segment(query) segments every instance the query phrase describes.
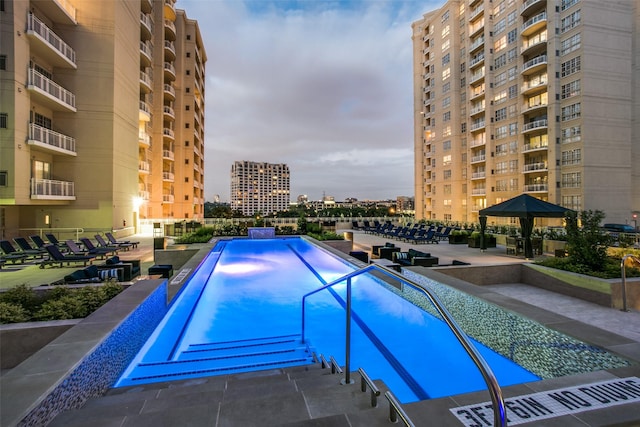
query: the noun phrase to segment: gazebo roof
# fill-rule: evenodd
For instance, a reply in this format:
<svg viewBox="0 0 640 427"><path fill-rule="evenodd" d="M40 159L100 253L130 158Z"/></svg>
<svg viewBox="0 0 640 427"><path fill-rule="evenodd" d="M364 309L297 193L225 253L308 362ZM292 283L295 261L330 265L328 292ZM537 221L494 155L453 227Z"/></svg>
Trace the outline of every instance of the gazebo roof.
<svg viewBox="0 0 640 427"><path fill-rule="evenodd" d="M560 218L565 216L566 212L571 210L567 208L541 200L527 194L520 195L493 206L480 210L478 215L481 217L491 216L504 217L517 217L521 218L534 217L556 217Z"/></svg>

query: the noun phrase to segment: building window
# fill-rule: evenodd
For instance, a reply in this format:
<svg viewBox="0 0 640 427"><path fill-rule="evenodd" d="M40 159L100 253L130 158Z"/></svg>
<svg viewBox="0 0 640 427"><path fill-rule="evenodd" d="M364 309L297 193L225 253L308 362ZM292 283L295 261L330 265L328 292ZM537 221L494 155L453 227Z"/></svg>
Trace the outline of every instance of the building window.
<svg viewBox="0 0 640 427"><path fill-rule="evenodd" d="M518 93L518 89L517 85L513 85L508 88L509 99L513 99L513 98L517 97Z"/></svg>
<svg viewBox="0 0 640 427"><path fill-rule="evenodd" d="M451 165L451 155L447 155L443 156L443 166L447 166Z"/></svg>
<svg viewBox="0 0 640 427"><path fill-rule="evenodd" d="M0 187L7 187L8 185L8 172L6 171L0 171Z"/></svg>
<svg viewBox="0 0 640 427"><path fill-rule="evenodd" d="M451 179L452 173L453 172L449 169L443 171L443 179L447 180Z"/></svg>
<svg viewBox="0 0 640 427"><path fill-rule="evenodd" d="M449 78L450 76L450 67L448 67L442 71L442 80L445 80Z"/></svg>
<svg viewBox="0 0 640 427"><path fill-rule="evenodd" d="M189 34L186 35L186 40L191 40L191 35Z"/></svg>
<svg viewBox="0 0 640 427"><path fill-rule="evenodd" d="M496 52L496 53L503 49L507 46L506 36L502 36L502 37L495 41L494 44L494 52Z"/></svg>
<svg viewBox="0 0 640 427"><path fill-rule="evenodd" d="M562 11L566 10L579 2L581 0L562 0L561 7L561 11Z"/></svg>
<svg viewBox="0 0 640 427"><path fill-rule="evenodd" d="M504 138L507 136L508 128L506 125L504 126L496 127L495 132L495 138L498 139Z"/></svg>
<svg viewBox="0 0 640 427"><path fill-rule="evenodd" d="M499 34L505 30L506 28L506 20L507 19L503 18L495 24L494 29L494 36Z"/></svg>
<svg viewBox="0 0 640 427"><path fill-rule="evenodd" d="M446 111L448 112L443 113L443 122L447 122L451 120L451 113L450 111Z"/></svg>
<svg viewBox="0 0 640 427"><path fill-rule="evenodd" d="M451 140L448 140L443 142L443 151L447 151L451 149Z"/></svg>
<svg viewBox="0 0 640 427"><path fill-rule="evenodd" d="M508 162L504 161L500 162L497 162L496 164L496 168L495 172L498 176L498 174L503 174L507 173L508 167Z"/></svg>
<svg viewBox="0 0 640 427"><path fill-rule="evenodd" d="M581 164L581 150L582 149L578 148L573 150L563 151L561 155L561 163L563 166Z"/></svg>
<svg viewBox="0 0 640 427"><path fill-rule="evenodd" d="M465 133L467 128L467 124L468 123L464 122L462 123L461 124L461 133Z"/></svg>
<svg viewBox="0 0 640 427"><path fill-rule="evenodd" d="M506 71L495 76L494 82L494 86L497 87L498 87L506 82L507 78L507 76Z"/></svg>
<svg viewBox="0 0 640 427"><path fill-rule="evenodd" d="M185 123L185 127L186 129L190 128L190 124L189 123Z"/></svg>
<svg viewBox="0 0 640 427"><path fill-rule="evenodd" d="M561 99L566 99L580 94L580 81L579 79L563 85L562 84L561 91Z"/></svg>
<svg viewBox="0 0 640 427"><path fill-rule="evenodd" d="M441 36L443 39L449 35L450 33L450 27L451 26L447 25L442 29Z"/></svg>
<svg viewBox="0 0 640 427"><path fill-rule="evenodd" d="M561 119L562 121L566 121L574 119L579 118L581 114L581 105L580 103L576 103L565 107L562 107L561 112Z"/></svg>
<svg viewBox="0 0 640 427"><path fill-rule="evenodd" d="M447 54L443 56L442 61L442 65L445 66L450 62L450 53L447 53Z"/></svg>
<svg viewBox="0 0 640 427"><path fill-rule="evenodd" d="M581 140L581 126L574 126L572 127L565 128L561 130L561 140L562 144L567 143L577 142Z"/></svg>
<svg viewBox="0 0 640 427"><path fill-rule="evenodd" d="M7 129L8 127L8 114L6 113L0 113L0 129Z"/></svg>
<svg viewBox="0 0 640 427"><path fill-rule="evenodd" d="M185 195L184 198L185 201L188 201L189 199L189 195Z"/></svg>
<svg viewBox="0 0 640 427"><path fill-rule="evenodd" d="M582 34L578 33L562 41L561 44L561 55L565 55L576 50L580 48L581 42L581 35Z"/></svg>
<svg viewBox="0 0 640 427"><path fill-rule="evenodd" d="M450 89L450 82L448 82L444 84L442 88L443 93L447 93Z"/></svg>
<svg viewBox="0 0 640 427"><path fill-rule="evenodd" d="M571 195L569 196L563 196L562 199L562 205L566 208L578 211L582 211L582 202L581 204L582 197L578 195Z"/></svg>
<svg viewBox="0 0 640 427"><path fill-rule="evenodd" d="M190 70L186 70L186 75L190 75Z"/></svg>
<svg viewBox="0 0 640 427"><path fill-rule="evenodd" d="M451 126L449 125L443 129L442 137L447 137L451 135Z"/></svg>
<svg viewBox="0 0 640 427"><path fill-rule="evenodd" d="M507 111L506 107L504 108L502 108L495 111L495 121L497 122L503 120L507 118Z"/></svg>
<svg viewBox="0 0 640 427"><path fill-rule="evenodd" d="M507 91L505 90L502 91L497 93L494 98L494 105L498 105L506 101L507 99Z"/></svg>
<svg viewBox="0 0 640 427"><path fill-rule="evenodd" d="M448 39L444 41L442 45L442 51L443 51L447 50L450 46L450 40Z"/></svg>
<svg viewBox="0 0 640 427"><path fill-rule="evenodd" d="M513 67L508 69L507 74L509 82L510 81L516 78L517 78L517 66L515 66Z"/></svg>
<svg viewBox="0 0 640 427"><path fill-rule="evenodd" d="M581 188L581 172L574 172L570 173L562 174L562 179L561 184L562 188Z"/></svg>
<svg viewBox="0 0 640 427"><path fill-rule="evenodd" d="M185 183L188 183L189 181L189 177L185 177L184 180Z"/></svg>
<svg viewBox="0 0 640 427"><path fill-rule="evenodd" d="M495 69L497 69L505 65L506 65L507 61L506 58L507 58L506 54L503 54L499 56L494 60L494 65Z"/></svg>
<svg viewBox="0 0 640 427"><path fill-rule="evenodd" d="M516 41L517 40L518 32L517 28L512 30L507 33L507 43L512 43Z"/></svg>
<svg viewBox="0 0 640 427"><path fill-rule="evenodd" d="M448 96L444 98L442 102L442 107L445 108L449 106L450 104L450 97Z"/></svg>
<svg viewBox="0 0 640 427"><path fill-rule="evenodd" d="M512 136L517 135L517 123L512 123L508 125L509 131L509 135Z"/></svg>
<svg viewBox="0 0 640 427"><path fill-rule="evenodd" d="M509 172L513 173L518 171L518 160L516 159L514 160L510 160L509 163Z"/></svg>
<svg viewBox="0 0 640 427"><path fill-rule="evenodd" d="M188 86L185 90L186 93L190 93L190 89Z"/></svg>
<svg viewBox="0 0 640 427"><path fill-rule="evenodd" d="M571 29L580 24L580 9L579 9L561 20L561 25L560 29L561 33L563 33Z"/></svg>
<svg viewBox="0 0 640 427"><path fill-rule="evenodd" d="M186 105L185 108L186 111L189 111L190 110L190 106L188 105Z"/></svg>
<svg viewBox="0 0 640 427"><path fill-rule="evenodd" d="M576 57L562 63L561 66L561 77L565 77L580 71L581 67L581 56Z"/></svg>
<svg viewBox="0 0 640 427"><path fill-rule="evenodd" d="M190 52L186 52L186 57L189 58L191 57Z"/></svg>
<svg viewBox="0 0 640 427"><path fill-rule="evenodd" d="M5 55L0 55L0 70L6 70L7 64L7 56Z"/></svg>
<svg viewBox="0 0 640 427"><path fill-rule="evenodd" d="M507 25L511 25L517 21L518 14L517 11L513 11L509 13L507 17Z"/></svg>

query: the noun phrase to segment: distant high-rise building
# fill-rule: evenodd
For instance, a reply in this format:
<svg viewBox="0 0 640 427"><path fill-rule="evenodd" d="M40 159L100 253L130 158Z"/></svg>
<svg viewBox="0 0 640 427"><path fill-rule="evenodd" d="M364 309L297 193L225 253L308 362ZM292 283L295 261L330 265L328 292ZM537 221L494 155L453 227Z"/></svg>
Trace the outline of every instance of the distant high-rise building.
<svg viewBox="0 0 640 427"><path fill-rule="evenodd" d="M288 210L290 201L290 173L287 164L276 164L246 161L235 161L231 169L231 203L232 209L240 211L244 216L252 216L259 213L265 215Z"/></svg>
<svg viewBox="0 0 640 427"><path fill-rule="evenodd" d="M183 10L176 10L174 0L106 1L81 0L65 1L4 1L0 19L0 224L4 236L18 235L21 229L53 228L134 229L138 218L183 217L203 217L203 176L204 74L205 52L196 21L187 19Z"/></svg>
<svg viewBox="0 0 640 427"><path fill-rule="evenodd" d="M477 222L479 210L524 193L576 210L598 209L605 211L608 221L629 223L634 212L640 211L640 134L638 44L639 3L635 1L547 0L449 0L440 9L429 12L413 24L415 133L415 210L418 218Z"/></svg>

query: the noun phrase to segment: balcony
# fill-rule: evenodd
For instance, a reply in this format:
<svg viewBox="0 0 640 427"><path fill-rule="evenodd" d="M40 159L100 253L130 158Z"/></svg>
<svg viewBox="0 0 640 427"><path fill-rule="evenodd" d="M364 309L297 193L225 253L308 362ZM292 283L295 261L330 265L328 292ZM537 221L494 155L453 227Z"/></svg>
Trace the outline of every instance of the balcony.
<svg viewBox="0 0 640 427"><path fill-rule="evenodd" d="M152 9L152 0L141 0L141 10L146 13L151 13Z"/></svg>
<svg viewBox="0 0 640 427"><path fill-rule="evenodd" d="M539 91L541 91L547 88L548 80L546 75L542 77L534 80L527 81L522 85L521 90L521 95L529 95Z"/></svg>
<svg viewBox="0 0 640 427"><path fill-rule="evenodd" d="M169 128L163 128L163 136L168 139L171 140L175 140L175 135L173 130Z"/></svg>
<svg viewBox="0 0 640 427"><path fill-rule="evenodd" d="M175 113L173 108L169 106L165 105L164 107L163 105L163 112L165 116L165 117L176 120L175 119Z"/></svg>
<svg viewBox="0 0 640 427"><path fill-rule="evenodd" d="M523 4L521 10L521 15L527 15L537 10L540 8L544 7L546 4L546 0L526 0Z"/></svg>
<svg viewBox="0 0 640 427"><path fill-rule="evenodd" d="M470 96L470 100L473 100L481 96L484 96L485 93L484 84L474 89L471 92Z"/></svg>
<svg viewBox="0 0 640 427"><path fill-rule="evenodd" d="M542 50L546 51L547 34L546 30L526 40L521 47L520 53L523 55L531 55L535 53L538 48L541 52Z"/></svg>
<svg viewBox="0 0 640 427"><path fill-rule="evenodd" d="M152 50L151 43L148 41L140 41L140 57L141 65L145 67L150 67L152 63Z"/></svg>
<svg viewBox="0 0 640 427"><path fill-rule="evenodd" d="M536 15L525 22L524 23L521 30L521 36L527 36L542 28L546 26L547 20L547 16L546 11L544 11Z"/></svg>
<svg viewBox="0 0 640 427"><path fill-rule="evenodd" d="M481 130L485 128L485 120L483 119L481 120L472 122L470 129L473 132Z"/></svg>
<svg viewBox="0 0 640 427"><path fill-rule="evenodd" d="M174 22L169 20L164 20L165 39L170 40L176 40L176 28Z"/></svg>
<svg viewBox="0 0 640 427"><path fill-rule="evenodd" d="M174 181L175 177L174 173L170 172L163 172L163 181L167 181L172 182Z"/></svg>
<svg viewBox="0 0 640 427"><path fill-rule="evenodd" d="M150 165L148 161L140 160L139 163L138 172L142 174L149 174L150 172Z"/></svg>
<svg viewBox="0 0 640 427"><path fill-rule="evenodd" d="M38 7L44 14L49 19L53 22L68 25L77 25L77 19L76 8L67 0L46 0L37 2Z"/></svg>
<svg viewBox="0 0 640 427"><path fill-rule="evenodd" d="M481 171L483 172L476 172L472 173L471 179L473 180L484 179L486 178L486 171Z"/></svg>
<svg viewBox="0 0 640 427"><path fill-rule="evenodd" d="M174 203L174 195L170 194L163 194L163 203Z"/></svg>
<svg viewBox="0 0 640 427"><path fill-rule="evenodd" d="M539 119L541 120L536 120L532 122L526 123L523 126L523 128L522 133L526 133L542 129L547 129L548 127L548 120L546 119Z"/></svg>
<svg viewBox="0 0 640 427"><path fill-rule="evenodd" d="M168 84L164 84L163 88L164 92L165 98L172 101L176 99L175 89L174 89L172 85Z"/></svg>
<svg viewBox="0 0 640 427"><path fill-rule="evenodd" d="M175 21L176 17L175 2L175 0L164 0L164 16L173 21Z"/></svg>
<svg viewBox="0 0 640 427"><path fill-rule="evenodd" d="M485 71L484 66L482 69L478 71L471 74L469 80L469 84L474 84L478 83L481 79L484 79L485 75Z"/></svg>
<svg viewBox="0 0 640 427"><path fill-rule="evenodd" d="M526 75L531 74L547 66L547 54L542 54L530 60L525 62L522 69L521 74Z"/></svg>
<svg viewBox="0 0 640 427"><path fill-rule="evenodd" d="M470 112L470 115L473 116L477 114L484 113L485 111L485 106L484 102L482 102L478 105L472 105Z"/></svg>
<svg viewBox="0 0 640 427"><path fill-rule="evenodd" d="M29 68L27 88L35 99L47 107L55 111L59 111L76 112L75 101L75 95L35 70L36 69Z"/></svg>
<svg viewBox="0 0 640 427"><path fill-rule="evenodd" d="M143 121L146 122L150 121L151 117L151 109L149 105L145 102L143 101L139 101L139 121Z"/></svg>
<svg viewBox="0 0 640 427"><path fill-rule="evenodd" d="M165 60L170 61L174 61L176 58L176 52L174 42L168 40L164 40L164 56Z"/></svg>
<svg viewBox="0 0 640 427"><path fill-rule="evenodd" d="M68 136L32 123L29 126L29 134L27 142L28 144L45 150L53 154L59 154L72 156L76 156L76 142L74 138Z"/></svg>
<svg viewBox="0 0 640 427"><path fill-rule="evenodd" d="M482 35L472 42L472 43L469 47L469 53L471 54L481 47L483 47L485 43L485 39L484 35Z"/></svg>
<svg viewBox="0 0 640 427"><path fill-rule="evenodd" d="M70 68L75 69L77 68L75 51L56 34L34 15L29 13L28 18L26 35L31 39L30 48L31 52L46 59L49 63L55 67Z"/></svg>
<svg viewBox="0 0 640 427"><path fill-rule="evenodd" d="M470 162L471 163L478 163L485 162L486 160L486 154L479 154L481 155L472 156Z"/></svg>
<svg viewBox="0 0 640 427"><path fill-rule="evenodd" d="M164 75L165 81L172 81L176 79L176 72L175 68L172 63L166 62L165 62L163 67L164 71Z"/></svg>
<svg viewBox="0 0 640 427"><path fill-rule="evenodd" d="M545 109L549 106L547 101L537 101L539 102L531 103L527 103L523 104L522 109L522 113L525 114L529 114L539 109Z"/></svg>
<svg viewBox="0 0 640 427"><path fill-rule="evenodd" d="M535 162L531 163L528 163L524 165L523 172L526 173L543 172L547 172L548 170L548 166L546 162Z"/></svg>
<svg viewBox="0 0 640 427"><path fill-rule="evenodd" d="M146 201L147 201L150 199L150 195L149 191L145 191L141 190L138 193L138 197L143 200Z"/></svg>
<svg viewBox="0 0 640 427"><path fill-rule="evenodd" d="M75 187L73 182L45 179L41 179L31 178L31 199L46 200L75 200Z"/></svg>
<svg viewBox="0 0 640 427"><path fill-rule="evenodd" d="M469 63L469 67L470 69L483 63L484 63L484 52L482 52L476 55L477 56L472 57Z"/></svg>
<svg viewBox="0 0 640 427"><path fill-rule="evenodd" d="M153 23L151 15L140 12L141 39L146 40L150 40L152 36L153 30Z"/></svg>
<svg viewBox="0 0 640 427"><path fill-rule="evenodd" d="M471 22L475 21L476 19L484 13L484 4L480 4L479 6L474 9L470 11L469 20Z"/></svg>
<svg viewBox="0 0 640 427"><path fill-rule="evenodd" d="M140 71L140 88L141 92L147 94L151 92L152 87L152 83L151 78L149 74L143 71Z"/></svg>
<svg viewBox="0 0 640 427"><path fill-rule="evenodd" d="M472 191L472 196L485 196L486 194L486 188L473 188Z"/></svg>
<svg viewBox="0 0 640 427"><path fill-rule="evenodd" d="M484 18L483 18L478 22L477 22L469 27L469 37L472 38L484 30Z"/></svg>
<svg viewBox="0 0 640 427"><path fill-rule="evenodd" d="M523 153L545 150L545 152L548 148L548 142L546 141L542 141L544 142L528 143L524 144L523 151Z"/></svg>
<svg viewBox="0 0 640 427"><path fill-rule="evenodd" d="M470 148L473 148L482 146L486 145L486 141L484 137L480 138L476 138L471 140L469 144ZM485 135L480 135L483 136Z"/></svg>
<svg viewBox="0 0 640 427"><path fill-rule="evenodd" d="M548 192L548 184L544 183L546 184L533 184L525 185L524 188L524 192L530 193L531 192Z"/></svg>
<svg viewBox="0 0 640 427"><path fill-rule="evenodd" d="M175 156L173 151L167 150L163 150L162 157L163 159L168 160L174 161L175 160Z"/></svg>
<svg viewBox="0 0 640 427"><path fill-rule="evenodd" d="M149 134L145 131L143 130L139 130L139 136L138 140L140 145L147 147L149 147L150 146L151 138Z"/></svg>

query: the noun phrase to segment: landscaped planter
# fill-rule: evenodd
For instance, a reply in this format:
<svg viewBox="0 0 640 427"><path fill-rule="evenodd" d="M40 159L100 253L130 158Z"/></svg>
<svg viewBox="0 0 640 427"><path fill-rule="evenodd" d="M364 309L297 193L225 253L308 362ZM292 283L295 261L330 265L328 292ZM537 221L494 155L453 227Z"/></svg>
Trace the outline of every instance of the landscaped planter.
<svg viewBox="0 0 640 427"><path fill-rule="evenodd" d="M449 244L467 244L468 240L468 236L467 234L457 235L452 235L450 234L448 238L449 240Z"/></svg>
<svg viewBox="0 0 640 427"><path fill-rule="evenodd" d="M347 240L324 240L320 242L335 249L348 254L353 250L353 241Z"/></svg>
<svg viewBox="0 0 640 427"><path fill-rule="evenodd" d="M481 246L481 241L480 236L469 236L468 241L468 247L473 248L480 248ZM495 236L491 235L487 235L486 234L485 239L486 248L495 248L497 243L496 238Z"/></svg>

